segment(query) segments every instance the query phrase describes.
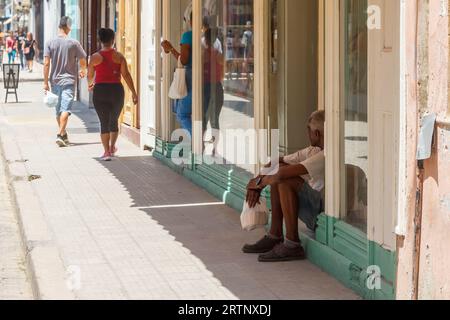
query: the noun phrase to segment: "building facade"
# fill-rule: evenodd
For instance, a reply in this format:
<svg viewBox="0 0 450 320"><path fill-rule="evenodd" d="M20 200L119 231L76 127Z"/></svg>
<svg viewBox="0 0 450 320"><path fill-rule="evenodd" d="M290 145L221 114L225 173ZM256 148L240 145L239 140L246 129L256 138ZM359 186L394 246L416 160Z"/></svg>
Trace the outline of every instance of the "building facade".
<svg viewBox="0 0 450 320"><path fill-rule="evenodd" d="M152 150L155 157L236 209L242 209L247 183L271 157L291 153L307 146L306 127L309 115L316 110L326 110L326 209L319 219L316 234L303 230L301 236L310 260L367 299L450 298L450 252L444 245L450 243L450 222L449 137L448 74L449 38L448 0L303 0L118 0L114 1L91 1L80 8L80 27L81 41L90 53L95 52L95 29L108 25L117 31L117 47L126 57L140 94L139 104L134 107L128 94L121 122L122 134L142 148ZM183 32L193 28L192 56L192 138L181 143L172 100L167 97L177 61L163 53L160 44L166 38L178 48ZM422 162L416 158L423 117L436 116L434 139L430 157ZM206 20L212 32L214 45L225 57L224 67L217 73L205 59L202 26ZM220 94L206 95L206 88L219 88ZM192 12L192 27L185 22Z"/></svg>
<svg viewBox="0 0 450 320"><path fill-rule="evenodd" d="M243 153L258 154L258 147L268 150L274 143L283 155L307 146L303 133L309 113L322 108L327 113L326 136L327 169L326 210L319 220L319 227L315 235L302 234L309 259L366 298L445 298L450 296L450 279L444 270L450 263L449 253L442 245L450 240L444 229L449 228L448 179L439 179L439 173L447 172L449 163L448 150L448 74L436 71L448 68L448 8L446 2L436 0L412 2L408 1L359 0L307 1L271 0L263 1L194 1L192 5L193 15L193 123L200 123L208 118L203 116L204 92L201 25L204 17L208 17L210 27L216 29L227 60L223 77L224 101L219 120L221 130L240 129L240 134L254 140ZM242 207L245 186L249 178L259 170L264 161L250 162L227 158L229 164L205 164L203 152L203 128L194 125L191 154L193 160L180 166L172 160L179 137L171 135L177 127L168 93L175 62L170 56L162 55L159 45L160 39L168 39L175 44L179 43L183 29L183 17L191 1L157 1L146 1L141 10L141 144L155 149L155 156L238 210ZM437 115L437 132L431 159L425 161L427 175L423 190L422 224L417 219L417 141L423 116L432 113ZM250 54L243 41L245 34L252 34L253 47ZM266 136L250 133L261 129L269 130ZM378 271L381 275L381 283L371 282ZM272 129L279 130L277 140L269 136ZM422 229L421 243L416 244L420 225ZM424 80L417 79L417 69L422 72ZM438 222L440 232L433 233ZM424 56L418 61L417 51ZM427 80L426 90L420 87Z"/></svg>

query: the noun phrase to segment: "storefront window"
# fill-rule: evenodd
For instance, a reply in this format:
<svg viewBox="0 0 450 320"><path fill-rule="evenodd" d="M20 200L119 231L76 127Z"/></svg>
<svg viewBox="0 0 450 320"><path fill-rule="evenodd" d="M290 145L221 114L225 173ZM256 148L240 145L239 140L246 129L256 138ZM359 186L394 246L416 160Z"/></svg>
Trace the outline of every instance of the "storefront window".
<svg viewBox="0 0 450 320"><path fill-rule="evenodd" d="M203 71L203 125L206 157L213 155L224 163L235 165L252 173L255 163L252 146L254 138L254 23L253 0L226 0L222 1L204 0L203 5L202 67Z"/></svg>
<svg viewBox="0 0 450 320"><path fill-rule="evenodd" d="M343 96L343 148L342 152L344 160L342 188L342 195L343 211L346 222L365 232L367 231L367 207L368 139L368 79L367 75L368 69L368 52L367 7L367 0L345 0L343 38L344 42L344 72L345 78L344 82L345 86Z"/></svg>
<svg viewBox="0 0 450 320"><path fill-rule="evenodd" d="M62 15L69 16L72 20L72 26L71 35L70 33L71 38L75 39L79 41L81 40L81 12L80 7L79 0L64 0L63 5L63 10Z"/></svg>

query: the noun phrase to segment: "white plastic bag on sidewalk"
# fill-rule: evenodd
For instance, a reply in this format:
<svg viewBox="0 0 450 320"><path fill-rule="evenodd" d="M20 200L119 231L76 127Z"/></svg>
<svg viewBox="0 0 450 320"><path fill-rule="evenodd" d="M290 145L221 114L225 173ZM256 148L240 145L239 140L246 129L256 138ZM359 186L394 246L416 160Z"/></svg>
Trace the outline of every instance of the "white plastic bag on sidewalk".
<svg viewBox="0 0 450 320"><path fill-rule="evenodd" d="M260 203L253 208L249 208L248 202L245 202L243 210L241 216L241 222L243 230L247 231L251 231L256 229L265 227L269 222L269 211L267 207L266 200L261 197Z"/></svg>
<svg viewBox="0 0 450 320"><path fill-rule="evenodd" d="M169 91L169 98L176 100L184 99L188 94L186 79L186 70L182 64L181 61L181 55L178 60L178 64L177 69L176 69L174 74L174 78Z"/></svg>
<svg viewBox="0 0 450 320"><path fill-rule="evenodd" d="M59 99L59 97L51 92L49 91L45 93L44 100L44 104L50 108L54 108L58 105Z"/></svg>

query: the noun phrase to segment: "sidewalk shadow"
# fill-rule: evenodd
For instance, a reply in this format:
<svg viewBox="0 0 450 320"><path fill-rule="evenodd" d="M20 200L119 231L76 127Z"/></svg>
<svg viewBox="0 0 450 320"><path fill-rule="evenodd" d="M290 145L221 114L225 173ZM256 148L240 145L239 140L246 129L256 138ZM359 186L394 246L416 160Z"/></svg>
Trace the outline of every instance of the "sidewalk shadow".
<svg viewBox="0 0 450 320"><path fill-rule="evenodd" d="M310 299L323 297L327 299L345 299L336 292L336 284L306 261L276 264L258 264L256 255L244 255L241 250L244 243L252 243L264 234L264 229L253 233L242 232L239 216L237 212L221 203L209 194L149 156L143 157L118 158L111 162L100 162L126 189L133 200L133 206L146 213L150 219L155 220L193 255L200 260L216 279L235 296L240 299ZM320 294L311 288L319 287Z"/></svg>
<svg viewBox="0 0 450 320"><path fill-rule="evenodd" d="M101 145L101 142L97 142L95 143L71 143L70 142L69 147L79 147L84 146L97 145Z"/></svg>
<svg viewBox="0 0 450 320"><path fill-rule="evenodd" d="M92 109L80 102L76 102L73 106L72 114L77 117L81 120L83 124L83 128L77 128L80 130L84 130L85 133L100 133L100 123L96 112Z"/></svg>

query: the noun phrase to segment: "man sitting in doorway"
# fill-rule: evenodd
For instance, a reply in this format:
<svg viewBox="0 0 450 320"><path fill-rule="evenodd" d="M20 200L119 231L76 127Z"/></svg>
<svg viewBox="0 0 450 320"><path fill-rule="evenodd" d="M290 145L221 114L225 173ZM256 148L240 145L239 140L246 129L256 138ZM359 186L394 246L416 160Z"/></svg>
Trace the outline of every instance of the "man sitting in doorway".
<svg viewBox="0 0 450 320"><path fill-rule="evenodd" d="M259 262L274 262L300 260L305 259L305 252L299 239L298 224L298 219L302 220L310 230L316 231L317 219L324 209L325 168L324 135L325 111L318 111L313 113L309 119L308 130L311 146L294 154L284 157L280 159L280 168L277 174L272 176L260 176L252 180L247 187L247 195L246 199L250 207L255 207L259 201L262 190L268 186L271 188L272 222L270 232L256 244L244 246L243 253L260 254ZM286 227L286 237L283 236L283 219Z"/></svg>

